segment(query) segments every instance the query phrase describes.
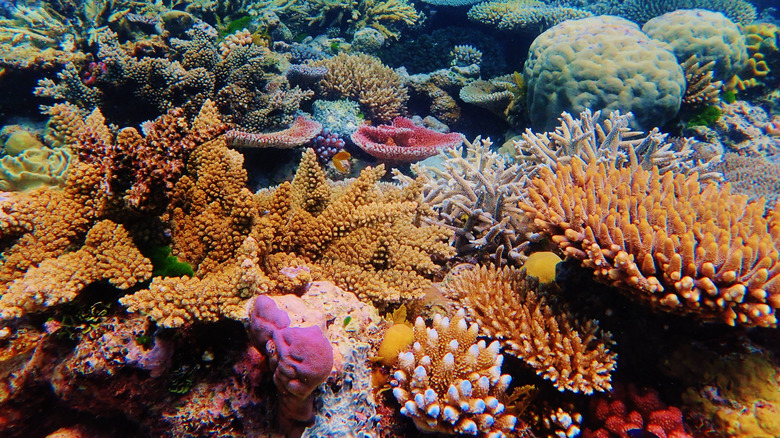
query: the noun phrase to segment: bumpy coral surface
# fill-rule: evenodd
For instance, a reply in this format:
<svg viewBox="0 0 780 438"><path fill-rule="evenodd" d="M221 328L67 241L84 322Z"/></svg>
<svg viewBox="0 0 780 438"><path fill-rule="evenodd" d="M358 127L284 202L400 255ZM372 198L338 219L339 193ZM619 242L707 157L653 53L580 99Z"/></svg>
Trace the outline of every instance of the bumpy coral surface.
<svg viewBox="0 0 780 438"><path fill-rule="evenodd" d="M396 117L391 125L381 125L377 126L363 125L351 136L353 142L362 149L382 162L397 163L403 163L417 161L430 157L437 154L444 149L460 146L463 140L463 135L456 133L440 133L424 127L415 125L411 120L403 117Z"/></svg>
<svg viewBox="0 0 780 438"><path fill-rule="evenodd" d="M728 80L743 67L747 59L746 40L739 26L727 18L723 14L702 9L686 9L670 12L650 20L641 29L654 39L665 42L669 45L681 63L694 55L702 66L711 61L715 61L714 77L718 80Z"/></svg>
<svg viewBox="0 0 780 438"><path fill-rule="evenodd" d="M586 109L632 111L636 118L633 124L638 128L647 129L661 125L675 115L679 109L685 86L685 78L675 56L660 43L648 37L633 23L617 17L601 16L564 22L548 30L535 39L529 50L529 57L525 64L524 76L528 87L528 106L532 124L535 129L551 130L561 112L579 112Z"/></svg>
<svg viewBox="0 0 780 438"><path fill-rule="evenodd" d="M528 201L520 204L534 219L534 228L551 237L567 255L582 260L584 265L595 270L598 279L626 289L631 297L668 311L691 314L707 320L718 320L737 326L777 326L776 310L780 305L780 204L767 212L763 201L749 202L747 196L732 194L728 185L720 187L713 183L702 186L696 173L688 177L670 172L660 174L657 167L645 171L636 165L620 168L593 161L586 163L575 157L569 165L558 164L555 174L548 168L542 168L540 177L532 181Z"/></svg>
<svg viewBox="0 0 780 438"><path fill-rule="evenodd" d="M582 324L570 313L564 309L554 309L537 281L526 277L526 273L510 268L501 269L481 267L474 267L470 269L458 269L456 274L445 280L445 293L466 308L469 317L480 325L482 332L488 336L505 340L508 344L510 353L519 357L531 366L536 372L552 382L560 390L589 393L611 389L611 372L616 368L616 355L607 350L612 338L609 333L599 332L597 322L591 321Z"/></svg>
<svg viewBox="0 0 780 438"><path fill-rule="evenodd" d="M410 351L400 353L392 382L394 396L402 406L401 412L412 419L421 431L496 437L507 437L514 429L518 420L513 414L507 411L507 388L511 381L511 376L501 374L502 357L499 353L499 345L496 340L488 346L484 340L477 341L479 325L466 323L465 313L461 311L451 319L436 314L432 327L427 327L421 317L415 321L415 342Z"/></svg>

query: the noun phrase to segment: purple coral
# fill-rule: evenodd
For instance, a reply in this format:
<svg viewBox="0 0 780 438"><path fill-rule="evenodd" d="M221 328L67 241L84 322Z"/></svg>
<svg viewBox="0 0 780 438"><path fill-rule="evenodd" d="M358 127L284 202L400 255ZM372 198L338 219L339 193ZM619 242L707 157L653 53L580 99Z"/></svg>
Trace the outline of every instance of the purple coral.
<svg viewBox="0 0 780 438"><path fill-rule="evenodd" d="M305 427L313 424L314 416L312 391L327 379L333 366L334 359L331 345L319 326L300 327L290 327L291 320L287 313L279 308L273 299L266 296L259 296L255 300L250 316L249 334L251 343L260 351L268 357L268 363L273 375L274 382L281 395L278 415L280 426L288 437L300 437Z"/></svg>

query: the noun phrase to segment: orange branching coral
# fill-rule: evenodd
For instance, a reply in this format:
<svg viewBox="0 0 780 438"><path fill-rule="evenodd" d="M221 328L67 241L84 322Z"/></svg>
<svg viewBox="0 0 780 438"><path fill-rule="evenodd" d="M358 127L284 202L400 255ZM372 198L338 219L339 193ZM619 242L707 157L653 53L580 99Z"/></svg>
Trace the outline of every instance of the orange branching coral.
<svg viewBox="0 0 780 438"><path fill-rule="evenodd" d="M80 164L71 171L63 189L43 188L26 192L6 193L0 199L0 249L5 249L0 264L0 289L9 281L22 277L28 269L46 259L60 256L74 246L80 246L83 239L92 224L101 213L105 196L101 190L102 172L94 165Z"/></svg>
<svg viewBox="0 0 780 438"><path fill-rule="evenodd" d="M445 294L464 307L470 318L478 323L483 333L491 337L505 340L510 349L510 353L522 359L559 389L590 394L594 391L607 391L611 389L611 373L616 367L616 355L607 349L611 341L611 334L604 332L599 333L597 321L591 321L581 324L565 309L553 309L541 291L537 280L526 276L525 272L506 267L502 269L475 266L471 269L460 269L446 282Z"/></svg>
<svg viewBox="0 0 780 438"><path fill-rule="evenodd" d="M155 277L148 288L119 299L120 303L125 306L129 312L141 312L148 315L164 327L178 327L193 321L201 321L214 322L224 317L241 320L247 317L244 306L247 299L270 290L273 284L264 274L260 266L261 249L255 237L249 236L237 250L233 260L201 278L197 277Z"/></svg>
<svg viewBox="0 0 780 438"><path fill-rule="evenodd" d="M393 394L401 406L401 413L411 418L419 429L426 432L487 436L506 436L514 431L518 419L507 405L510 398L506 392L511 381L511 376L500 374L503 358L499 353L500 347L497 340L488 345L484 340L477 341L479 330L477 323L469 325L462 311L451 319L435 314L432 328L427 328L422 318L417 318L414 328L414 343L410 350L399 353L396 368L393 374Z"/></svg>
<svg viewBox="0 0 780 438"><path fill-rule="evenodd" d="M529 201L519 204L533 219L535 228L553 239L567 255L582 260L584 266L594 269L596 278L629 291L631 297L668 311L695 315L706 320L720 320L732 325L776 327L777 323L776 310L780 305L780 204L766 214L763 200L748 202L747 196L732 194L728 183L722 187L712 183L702 187L697 173L688 177L670 172L660 175L657 166L648 171L634 165L618 169L605 163L584 162L577 157L568 164L558 163L555 172L545 166L529 186Z"/></svg>
<svg viewBox="0 0 780 438"><path fill-rule="evenodd" d="M152 263L141 255L124 227L109 220L104 220L93 226L87 234L84 246L75 252L66 253L56 258L50 258L29 269L24 276L10 283L7 290L0 299L0 319L7 319L19 317L28 312L38 311L50 306L71 301L87 285L94 282L105 280L120 289L126 289L151 277Z"/></svg>
<svg viewBox="0 0 780 438"><path fill-rule="evenodd" d="M324 94L332 98L347 98L358 101L367 117L376 122L388 122L400 115L405 111L408 98L408 91L399 75L390 68L386 66L378 59L366 54L347 54L343 52L332 58L316 61L311 64L317 66L324 66L328 68L328 72L320 83L320 87Z"/></svg>
<svg viewBox="0 0 780 438"><path fill-rule="evenodd" d="M295 253L310 263L318 265L339 286L355 293L360 297L380 303L394 302L419 296L430 283L429 279L439 268L431 258L452 257L454 250L446 243L451 233L440 226L419 226L419 217L428 213L422 204L419 184L403 189L393 187L381 189L378 181L385 172L382 166L364 170L360 176L343 189L327 188L313 150L307 150L293 183L284 183L272 192L262 193L257 197L259 210L269 212L262 218L273 230L271 252Z"/></svg>
<svg viewBox="0 0 780 438"><path fill-rule="evenodd" d="M192 265L197 272L202 273L214 271L218 265L230 259L249 234L257 213L254 207L252 194L245 186L247 175L243 165L243 156L239 153L228 149L223 138L201 144L191 155L188 164L188 173L177 182L174 188L169 211L163 218L172 220L173 254Z"/></svg>

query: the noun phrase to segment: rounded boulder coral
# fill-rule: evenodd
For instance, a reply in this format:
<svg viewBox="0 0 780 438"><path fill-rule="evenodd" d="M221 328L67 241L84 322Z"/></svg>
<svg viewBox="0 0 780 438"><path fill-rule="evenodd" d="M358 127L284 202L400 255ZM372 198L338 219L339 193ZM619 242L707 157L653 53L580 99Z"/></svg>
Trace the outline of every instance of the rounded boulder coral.
<svg viewBox="0 0 780 438"><path fill-rule="evenodd" d="M662 124L675 116L679 109L685 88L685 76L673 53L665 48L664 44L647 36L632 22L614 16L599 16L563 22L542 33L531 45L524 69L524 77L527 84L528 111L534 129L548 131L555 127L562 112L578 113L586 109L631 111L635 115L632 128L645 130Z"/></svg>

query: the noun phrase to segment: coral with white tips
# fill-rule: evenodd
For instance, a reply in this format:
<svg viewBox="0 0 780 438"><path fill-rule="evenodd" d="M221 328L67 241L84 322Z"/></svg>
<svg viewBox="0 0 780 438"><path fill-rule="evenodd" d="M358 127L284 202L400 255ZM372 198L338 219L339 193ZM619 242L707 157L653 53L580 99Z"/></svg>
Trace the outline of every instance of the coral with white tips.
<svg viewBox="0 0 780 438"><path fill-rule="evenodd" d="M518 418L508 412L504 403L507 399L506 391L511 381L511 376L500 374L503 357L499 355L499 345L497 341L487 345L485 341L476 341L479 328L476 323L469 325L465 319L465 313L461 310L452 320L437 314L433 321L433 327L427 327L422 318L417 318L414 329L415 341L410 351L400 352L391 383L393 387L393 394L401 405L401 413L412 418L416 426L422 431L483 436L494 438L504 437L514 430Z"/></svg>

